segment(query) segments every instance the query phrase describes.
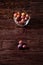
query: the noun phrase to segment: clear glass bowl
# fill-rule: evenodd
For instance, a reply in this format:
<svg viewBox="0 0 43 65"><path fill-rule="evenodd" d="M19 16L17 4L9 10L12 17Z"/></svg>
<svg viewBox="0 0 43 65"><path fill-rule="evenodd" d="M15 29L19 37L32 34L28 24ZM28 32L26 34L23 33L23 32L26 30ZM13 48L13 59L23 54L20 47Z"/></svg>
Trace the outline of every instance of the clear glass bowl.
<svg viewBox="0 0 43 65"><path fill-rule="evenodd" d="M15 18L13 15L13 18L14 22L19 26L23 27L27 25L29 23L31 16L30 18L30 14L28 18L23 25L19 23L18 22ZM28 14L28 13L27 12L27 14Z"/></svg>

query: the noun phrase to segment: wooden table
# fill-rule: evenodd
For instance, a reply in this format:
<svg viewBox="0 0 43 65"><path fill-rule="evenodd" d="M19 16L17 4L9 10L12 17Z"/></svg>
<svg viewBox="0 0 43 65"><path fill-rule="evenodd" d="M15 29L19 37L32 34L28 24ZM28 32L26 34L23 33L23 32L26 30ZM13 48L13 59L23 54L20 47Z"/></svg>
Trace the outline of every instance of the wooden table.
<svg viewBox="0 0 43 65"><path fill-rule="evenodd" d="M2 6L4 7L0 8L0 14L1 12L0 17L0 65L43 65L43 14L42 10L43 12L42 5L43 3L38 1L39 2L33 2L35 1L31 2L33 1L29 2L31 3L31 9L32 13L31 11L32 16L30 22L27 26L22 28L22 27L17 26L13 20L12 16L13 14L14 8L13 10L9 8L11 7L7 8L3 8L5 7L1 4L0 5L1 6ZM25 50L20 50L17 48L17 44L20 39L21 39L26 42L27 46L28 44L29 49Z"/></svg>

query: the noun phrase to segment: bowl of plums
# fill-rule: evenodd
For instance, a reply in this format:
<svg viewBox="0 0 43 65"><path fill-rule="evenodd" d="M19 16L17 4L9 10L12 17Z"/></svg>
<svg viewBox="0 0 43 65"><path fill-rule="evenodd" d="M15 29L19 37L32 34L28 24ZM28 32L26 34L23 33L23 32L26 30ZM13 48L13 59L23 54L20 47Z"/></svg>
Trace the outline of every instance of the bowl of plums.
<svg viewBox="0 0 43 65"><path fill-rule="evenodd" d="M14 12L13 17L15 23L19 26L23 27L27 25L29 23L30 19L30 15L29 14L25 12L21 12L17 11L18 12Z"/></svg>

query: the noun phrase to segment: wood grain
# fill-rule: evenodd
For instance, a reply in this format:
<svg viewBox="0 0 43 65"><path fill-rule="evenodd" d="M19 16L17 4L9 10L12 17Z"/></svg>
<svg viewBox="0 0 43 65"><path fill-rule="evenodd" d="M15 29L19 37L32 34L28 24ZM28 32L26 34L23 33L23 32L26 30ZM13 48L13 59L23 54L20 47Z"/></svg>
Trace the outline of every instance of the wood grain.
<svg viewBox="0 0 43 65"><path fill-rule="evenodd" d="M43 0L34 0L36 1L32 0L27 1L29 0L20 0L22 1L18 0L20 1L14 0L16 1L11 0L7 1L9 0L0 0L0 65L43 65ZM13 19L13 14L16 9L17 11L19 7L19 10L25 9L27 11L31 14L31 19L29 24L25 27L23 27L23 28L16 25ZM17 48L17 44L20 39L22 39L25 43L26 41L27 46L28 44L29 49L24 50L20 50Z"/></svg>

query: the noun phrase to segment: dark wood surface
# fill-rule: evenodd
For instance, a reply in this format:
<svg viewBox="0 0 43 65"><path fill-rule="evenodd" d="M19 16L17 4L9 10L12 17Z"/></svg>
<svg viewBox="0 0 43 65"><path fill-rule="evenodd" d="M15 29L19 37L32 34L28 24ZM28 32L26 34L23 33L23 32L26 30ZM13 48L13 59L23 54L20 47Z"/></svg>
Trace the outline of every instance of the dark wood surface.
<svg viewBox="0 0 43 65"><path fill-rule="evenodd" d="M11 0L7 1L9 0L0 0L0 65L43 65L43 0L34 0L36 1L32 0L27 1L29 0L22 0L24 1L20 0L22 1L18 0L20 1L14 0L16 1ZM18 11L18 6L20 10L21 8L22 10L22 7L31 14L31 18L30 22L27 26L22 28L22 27L17 26L13 20L13 13L15 10L16 8ZM25 50L19 50L17 47L17 43L21 38L25 43L26 41L27 46L28 44L29 49Z"/></svg>

